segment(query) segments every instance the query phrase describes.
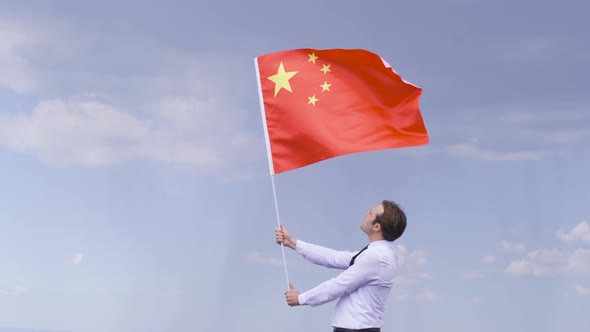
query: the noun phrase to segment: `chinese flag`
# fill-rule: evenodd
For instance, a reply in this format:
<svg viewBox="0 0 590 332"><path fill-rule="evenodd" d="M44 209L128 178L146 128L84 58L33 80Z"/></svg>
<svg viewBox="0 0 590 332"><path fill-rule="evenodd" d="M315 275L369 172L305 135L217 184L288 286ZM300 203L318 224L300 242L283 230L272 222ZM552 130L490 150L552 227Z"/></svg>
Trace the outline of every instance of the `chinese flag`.
<svg viewBox="0 0 590 332"><path fill-rule="evenodd" d="M256 58L264 123L271 174L278 174L337 156L360 152L421 145L429 143L428 135L419 110L419 99L422 89L403 80L380 56L364 50L328 49L324 50L306 49L297 49L268 54Z"/></svg>

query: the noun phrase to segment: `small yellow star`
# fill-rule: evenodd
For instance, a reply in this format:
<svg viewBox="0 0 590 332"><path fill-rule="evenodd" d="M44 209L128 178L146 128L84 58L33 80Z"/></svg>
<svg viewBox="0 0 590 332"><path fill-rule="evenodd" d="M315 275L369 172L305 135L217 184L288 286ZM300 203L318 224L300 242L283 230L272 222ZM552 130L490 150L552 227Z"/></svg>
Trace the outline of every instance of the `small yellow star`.
<svg viewBox="0 0 590 332"><path fill-rule="evenodd" d="M318 58L319 57L315 55L315 52L310 53L312 54L308 54L309 58L308 62L311 62L315 64L315 63Z"/></svg>
<svg viewBox="0 0 590 332"><path fill-rule="evenodd" d="M286 72L284 68L283 62L280 63L277 74L268 77L268 79L275 83L275 91L274 96L276 97L278 93L282 88L292 93L291 87L289 81L294 75L298 73L298 71Z"/></svg>
<svg viewBox="0 0 590 332"><path fill-rule="evenodd" d="M322 85L320 85L322 88L322 92L326 91L330 91L330 86L333 84L329 84L325 81Z"/></svg>
<svg viewBox="0 0 590 332"><path fill-rule="evenodd" d="M331 72L330 67L330 65L326 65L324 64L322 68L322 69L319 70L324 72L324 74L327 74L327 72Z"/></svg>
<svg viewBox="0 0 590 332"><path fill-rule="evenodd" d="M309 99L308 104L313 104L311 105L315 106L315 103L320 100L316 98L315 94L312 96L307 98Z"/></svg>

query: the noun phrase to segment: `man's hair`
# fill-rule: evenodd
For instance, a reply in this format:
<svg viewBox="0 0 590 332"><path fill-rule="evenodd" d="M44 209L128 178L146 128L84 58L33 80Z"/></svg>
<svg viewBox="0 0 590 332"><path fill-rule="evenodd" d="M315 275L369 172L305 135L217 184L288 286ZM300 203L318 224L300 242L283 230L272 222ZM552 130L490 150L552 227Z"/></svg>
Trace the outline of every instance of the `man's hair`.
<svg viewBox="0 0 590 332"><path fill-rule="evenodd" d="M400 237L404 232L407 223L406 218L405 212L395 202L387 200L383 200L382 204L384 208L384 212L376 217L373 223L378 223L381 225L382 233L383 238L388 241L393 241Z"/></svg>

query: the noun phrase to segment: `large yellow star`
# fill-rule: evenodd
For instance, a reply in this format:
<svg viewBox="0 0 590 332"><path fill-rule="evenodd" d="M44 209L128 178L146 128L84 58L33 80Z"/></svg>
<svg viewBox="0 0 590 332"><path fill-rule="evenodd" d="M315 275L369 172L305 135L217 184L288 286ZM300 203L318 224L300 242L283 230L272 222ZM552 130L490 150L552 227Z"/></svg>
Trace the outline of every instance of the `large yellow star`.
<svg viewBox="0 0 590 332"><path fill-rule="evenodd" d="M320 100L316 98L315 94L312 96L307 98L309 99L308 104L313 104L311 105L315 106L315 103Z"/></svg>
<svg viewBox="0 0 590 332"><path fill-rule="evenodd" d="M333 84L330 84L325 81L322 85L320 85L322 88L322 92L326 91L330 91L330 86Z"/></svg>
<svg viewBox="0 0 590 332"><path fill-rule="evenodd" d="M315 55L315 52L310 53L312 54L308 54L309 58L308 62L311 62L315 64L315 63L318 58L319 57Z"/></svg>
<svg viewBox="0 0 590 332"><path fill-rule="evenodd" d="M268 79L275 83L275 91L274 96L276 97L278 93L282 88L292 93L292 90L289 81L294 75L298 73L298 71L286 72L284 68L283 62L280 62L277 74L268 77Z"/></svg>
<svg viewBox="0 0 590 332"><path fill-rule="evenodd" d="M326 65L324 64L322 68L322 69L319 70L324 72L324 74L327 74L327 72L331 72L330 67L330 65Z"/></svg>

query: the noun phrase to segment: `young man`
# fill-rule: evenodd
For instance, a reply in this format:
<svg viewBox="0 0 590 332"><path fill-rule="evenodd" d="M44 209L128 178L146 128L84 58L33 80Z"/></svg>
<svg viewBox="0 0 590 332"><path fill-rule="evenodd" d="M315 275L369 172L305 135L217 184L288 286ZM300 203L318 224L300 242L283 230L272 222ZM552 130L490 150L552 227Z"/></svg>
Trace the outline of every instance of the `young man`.
<svg viewBox="0 0 590 332"><path fill-rule="evenodd" d="M396 250L392 242L402 235L406 227L406 217L404 211L394 202L385 200L367 212L360 226L363 232L367 235L370 242L368 246L357 252L339 251L307 243L292 236L282 224L280 229L276 229L276 242L295 250L306 259L318 265L345 270L337 276L301 294L290 282L289 289L285 294L288 306L305 305L318 306L331 301L338 300L332 318L332 325L335 332L351 332L355 331L374 332L379 332L383 322L384 306L398 269Z"/></svg>

